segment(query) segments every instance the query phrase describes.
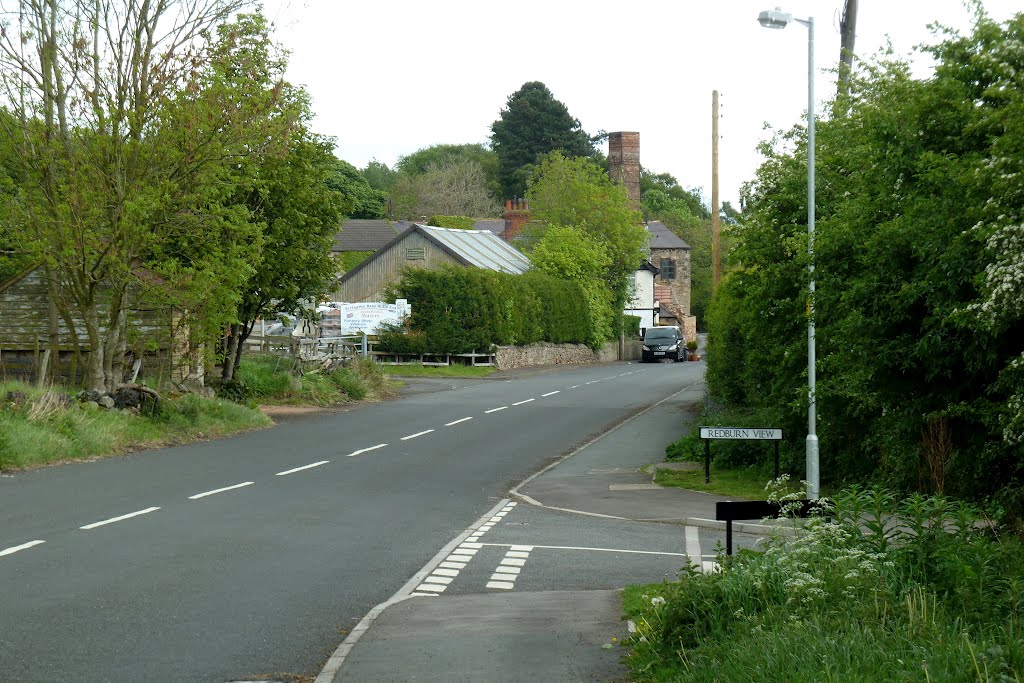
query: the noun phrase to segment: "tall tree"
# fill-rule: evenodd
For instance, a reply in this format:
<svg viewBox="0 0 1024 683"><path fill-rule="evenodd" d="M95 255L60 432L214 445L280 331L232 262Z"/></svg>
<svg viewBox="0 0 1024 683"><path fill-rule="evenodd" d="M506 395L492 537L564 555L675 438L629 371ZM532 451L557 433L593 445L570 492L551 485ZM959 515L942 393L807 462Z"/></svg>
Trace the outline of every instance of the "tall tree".
<svg viewBox="0 0 1024 683"><path fill-rule="evenodd" d="M547 156L538 166L527 194L533 218L549 226L555 225L575 228L602 246L609 259L600 276L612 296L611 303L614 321L621 319L623 308L629 297L628 277L642 264L647 255L648 233L642 221L640 212L632 208L625 188L612 182L606 173L592 161L583 158L569 159L556 151Z"/></svg>
<svg viewBox="0 0 1024 683"><path fill-rule="evenodd" d="M393 214L402 219L421 220L432 215L465 216L478 218L498 215L499 206L487 189L487 181L484 171L477 162L444 158L437 162L431 162L424 173L414 175L400 174L392 191L391 198Z"/></svg>
<svg viewBox="0 0 1024 683"><path fill-rule="evenodd" d="M308 128L312 115L309 98L305 91L282 80L287 61L283 53L271 40L266 20L259 14L239 16L235 22L218 28L225 62L233 71L237 64L246 64L247 87L254 97L273 93L275 104L271 124L283 123L284 128L269 131L277 142L268 148L253 148L233 165L230 183L236 190L224 203L247 212L249 221L259 226L262 238L260 251L251 264L252 271L242 287L227 339L221 374L223 380L232 380L244 346L257 319L277 313L295 314L309 300L315 301L333 285L337 271L329 253L343 208L354 209L361 197L342 193L331 187L340 172L350 171L361 181L357 169L333 157L333 140L313 134ZM376 193L363 181L364 195Z"/></svg>
<svg viewBox="0 0 1024 683"><path fill-rule="evenodd" d="M26 173L15 211L5 217L8 226L44 268L51 298L72 334L81 329L89 352L85 380L92 388L109 389L119 382L128 335L128 315L137 292L174 290L176 301L193 314L203 313L207 323L230 312L237 300L237 284L248 276L253 247L260 238L243 211L223 207L222 201L230 192L223 182L232 159L263 143L257 134L275 94L249 98L239 83L211 70L211 35L214 27L246 3L241 0L189 0L135 3L118 0L22 0L5 16L0 38L0 96L19 122L15 137ZM56 325L51 325L50 345L56 345Z"/></svg>
<svg viewBox="0 0 1024 683"><path fill-rule="evenodd" d="M388 192L374 189L360 171L346 161L336 159L332 172L327 180L327 186L339 194L343 200L341 211L345 216L355 219L374 219L387 217Z"/></svg>
<svg viewBox="0 0 1024 683"><path fill-rule="evenodd" d="M535 164L546 154L558 150L567 158L586 157L594 155L594 147L589 136L584 132L578 119L572 117L565 105L556 99L548 88L541 82L528 82L508 98L506 106L500 113L500 118L491 124L492 147L500 162L500 175L504 198L524 195Z"/></svg>
<svg viewBox="0 0 1024 683"><path fill-rule="evenodd" d="M423 148L409 155L400 157L395 166L396 171L410 175L423 175L433 168L458 162L473 162L479 165L484 174L486 187L496 203L500 197L501 189L499 174L499 161L495 152L480 143L473 144L439 144Z"/></svg>

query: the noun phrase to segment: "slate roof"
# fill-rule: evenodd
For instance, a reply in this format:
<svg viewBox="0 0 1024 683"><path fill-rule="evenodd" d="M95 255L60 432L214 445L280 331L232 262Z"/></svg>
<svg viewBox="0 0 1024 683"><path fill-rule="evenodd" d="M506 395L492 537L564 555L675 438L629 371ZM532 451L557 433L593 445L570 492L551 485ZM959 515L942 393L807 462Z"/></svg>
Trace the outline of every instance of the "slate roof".
<svg viewBox="0 0 1024 683"><path fill-rule="evenodd" d="M411 223L400 221L394 222L383 219L351 219L345 221L335 236L332 252L369 251L373 252L392 241L395 237L411 227Z"/></svg>
<svg viewBox="0 0 1024 683"><path fill-rule="evenodd" d="M649 221L646 225L648 231L652 237L650 244L650 249L692 249L689 245L672 232L669 228L659 221Z"/></svg>
<svg viewBox="0 0 1024 683"><path fill-rule="evenodd" d="M490 219L476 219L473 226L473 230L479 231L484 230L499 236L505 231L505 221L502 217L497 219L492 218Z"/></svg>

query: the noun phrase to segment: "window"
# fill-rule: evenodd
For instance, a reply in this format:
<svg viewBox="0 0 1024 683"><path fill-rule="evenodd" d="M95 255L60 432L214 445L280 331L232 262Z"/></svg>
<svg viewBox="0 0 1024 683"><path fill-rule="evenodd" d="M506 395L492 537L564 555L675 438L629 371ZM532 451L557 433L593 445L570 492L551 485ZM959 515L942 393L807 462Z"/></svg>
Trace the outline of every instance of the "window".
<svg viewBox="0 0 1024 683"><path fill-rule="evenodd" d="M674 280L676 272L676 263L675 259L667 258L661 258L659 267L660 271L660 276L662 280Z"/></svg>
<svg viewBox="0 0 1024 683"><path fill-rule="evenodd" d="M406 249L406 260L425 260L425 248L421 247L410 247Z"/></svg>

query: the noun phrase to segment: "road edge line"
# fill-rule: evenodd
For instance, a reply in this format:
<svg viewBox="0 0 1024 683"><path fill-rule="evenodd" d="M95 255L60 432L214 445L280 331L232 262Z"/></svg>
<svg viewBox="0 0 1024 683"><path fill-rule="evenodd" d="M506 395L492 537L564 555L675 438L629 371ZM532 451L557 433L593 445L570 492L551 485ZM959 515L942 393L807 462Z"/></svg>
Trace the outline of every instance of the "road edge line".
<svg viewBox="0 0 1024 683"><path fill-rule="evenodd" d="M315 679L313 683L333 683L335 677L340 670L346 658L365 632L369 630L373 623L388 607L413 597L411 593L445 558L480 526L512 501L504 497L500 502L447 544L412 577L390 598L371 609L350 632L346 638L339 644Z"/></svg>

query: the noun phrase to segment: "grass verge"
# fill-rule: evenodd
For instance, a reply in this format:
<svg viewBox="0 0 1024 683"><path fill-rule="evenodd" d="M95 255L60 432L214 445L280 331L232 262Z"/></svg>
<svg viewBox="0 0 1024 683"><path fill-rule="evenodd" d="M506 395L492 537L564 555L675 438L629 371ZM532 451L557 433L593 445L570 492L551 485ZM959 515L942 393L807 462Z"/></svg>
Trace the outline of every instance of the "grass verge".
<svg viewBox="0 0 1024 683"><path fill-rule="evenodd" d="M257 404L276 405L313 405L322 406L357 401L387 398L392 394L392 387L381 366L371 360L357 358L348 367L338 368L328 372L310 372L300 375L293 374L290 360L278 356L259 354L244 357L233 380L226 382L210 382L219 396L253 406Z"/></svg>
<svg viewBox="0 0 1024 683"><path fill-rule="evenodd" d="M769 538L757 551L745 550L723 564L721 572L702 574L683 567L676 581L629 587L623 595L624 610L637 625L626 661L636 681L756 681L764 683L958 681L1020 681L1024 675L1021 598L1024 593L1024 547L1019 538L998 535L976 525L977 517L968 506L938 497L912 496L901 501L882 488L840 491L828 515L806 521L806 533Z"/></svg>
<svg viewBox="0 0 1024 683"><path fill-rule="evenodd" d="M439 366L426 366L419 364L411 364L407 365L386 365L382 366L386 374L401 377L458 377L473 378L486 377L496 370L492 367L459 365Z"/></svg>
<svg viewBox="0 0 1024 683"><path fill-rule="evenodd" d="M166 397L152 415L89 408L67 399L69 391L58 388L40 389L20 383L7 382L0 384L0 470L22 469L60 462L124 453L132 450L184 443L204 438L221 436L270 425L271 421L256 410L220 399L208 399L193 395ZM18 398L8 401L9 392Z"/></svg>
<svg viewBox="0 0 1024 683"><path fill-rule="evenodd" d="M772 479L772 474L755 468L729 469L711 467L710 482L705 484L705 475L703 466L696 470L680 470L656 469L654 482L663 486L683 488L691 490L728 496L733 496L755 500L764 500L766 496L766 486Z"/></svg>

